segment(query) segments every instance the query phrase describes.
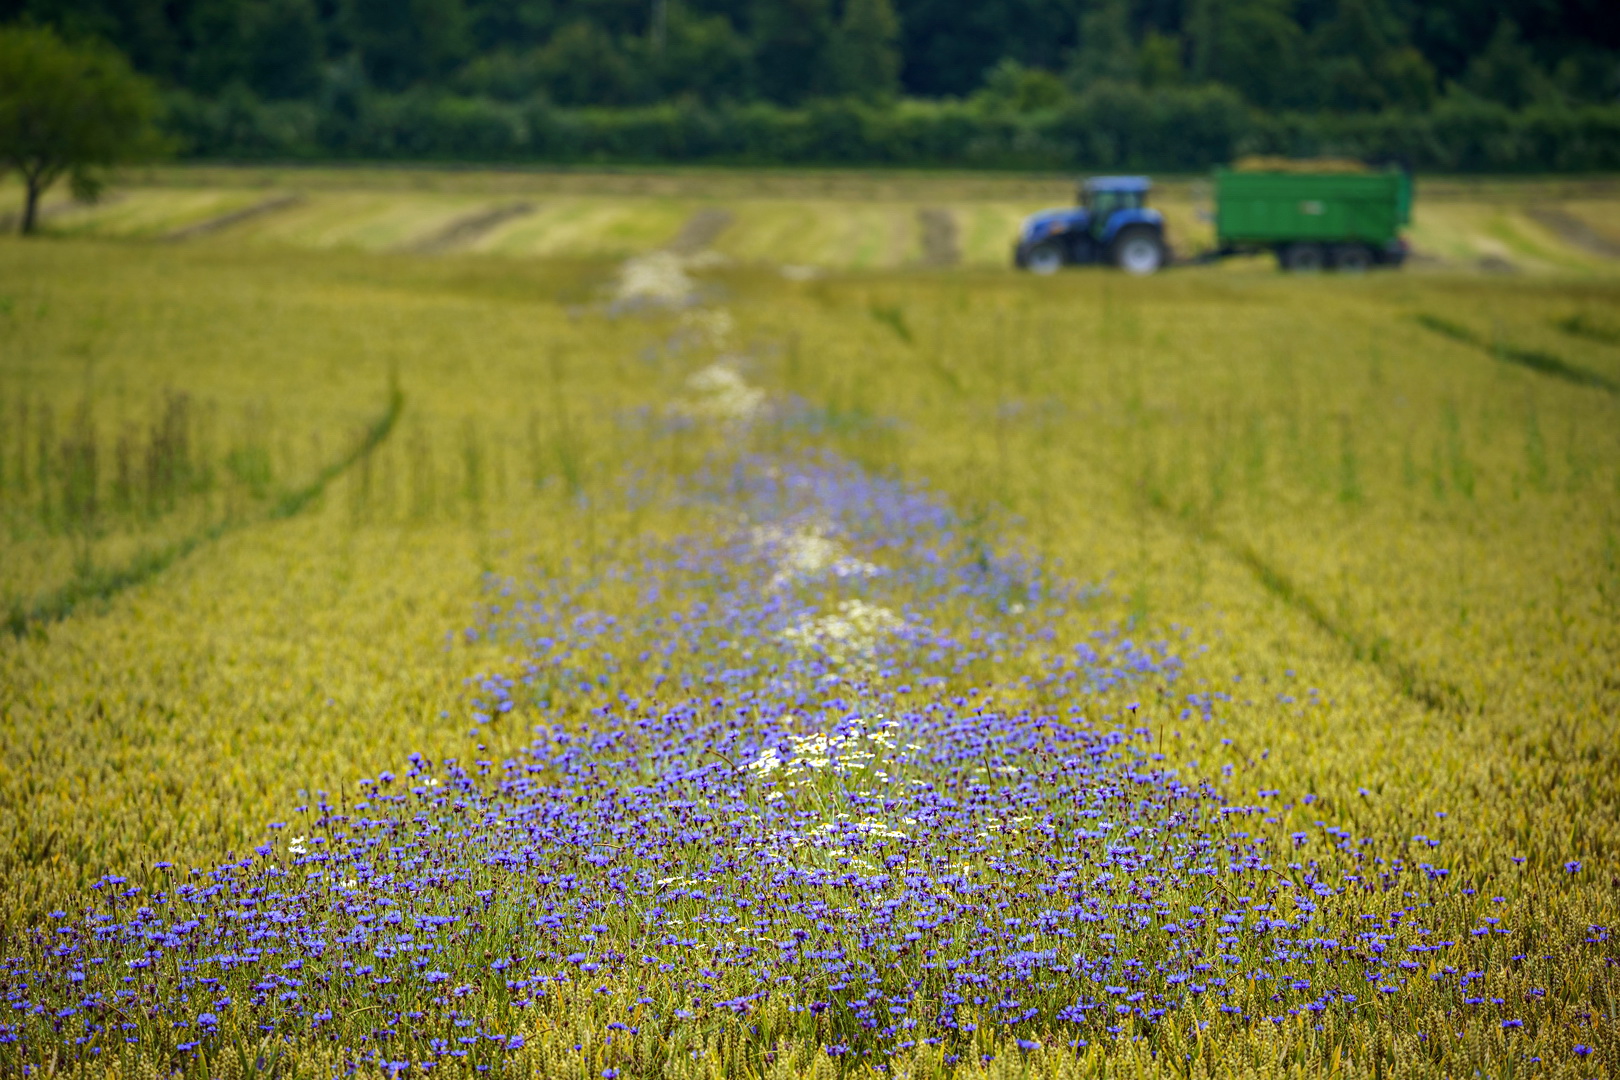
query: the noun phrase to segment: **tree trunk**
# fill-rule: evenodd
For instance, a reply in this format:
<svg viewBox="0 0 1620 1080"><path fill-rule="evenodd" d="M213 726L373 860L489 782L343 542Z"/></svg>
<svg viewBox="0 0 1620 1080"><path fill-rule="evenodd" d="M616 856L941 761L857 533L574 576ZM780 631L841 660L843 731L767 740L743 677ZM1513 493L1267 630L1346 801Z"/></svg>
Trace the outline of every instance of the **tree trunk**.
<svg viewBox="0 0 1620 1080"><path fill-rule="evenodd" d="M25 178L26 190L24 208L19 232L23 235L29 235L34 232L37 224L39 198L42 186L38 178L30 176Z"/></svg>

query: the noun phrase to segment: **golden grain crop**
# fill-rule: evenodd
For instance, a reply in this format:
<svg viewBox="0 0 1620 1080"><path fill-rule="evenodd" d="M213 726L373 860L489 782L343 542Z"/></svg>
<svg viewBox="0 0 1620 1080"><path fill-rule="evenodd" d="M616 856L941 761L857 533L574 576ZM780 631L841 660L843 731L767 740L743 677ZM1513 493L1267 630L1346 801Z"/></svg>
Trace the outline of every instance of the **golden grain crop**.
<svg viewBox="0 0 1620 1080"><path fill-rule="evenodd" d="M1538 1075L1583 1076L1620 1068L1617 956L1590 928L1613 927L1620 893L1620 285L1602 260L1558 245L1460 189L1433 213L1431 233L1454 263L1498 254L1532 272L1511 278L1458 269L1291 281L1259 268L1174 271L1149 280L1079 271L1043 281L981 267L949 273L885 269L787 281L763 260L699 271L709 306L729 313L732 359L752 383L817 410L816 429L766 423L669 437L645 421L666 414L692 373L714 359L702 325L679 313L609 315L605 299L617 267L601 259L440 258L302 250L298 239L153 245L125 241L0 242L0 579L19 632L0 639L0 940L7 948L103 873L147 873L154 861L206 866L262 839L266 824L313 791L346 789L416 750L434 758L468 752L469 679L516 664L497 643L463 635L477 621L485 575L538 565L545 574L584 579L650 537L674 534L686 512L626 495L625 477L671 489L707 456L745 445L823 444L880 476L901 477L939 494L990 543L1029 553L1053 575L1107 586L1083 617L1165 642L1187 659L1186 684L1229 693L1211 727L1186 722L1149 686L1143 714L1240 793L1311 790L1320 802L1289 820L1328 815L1397 848L1417 833L1443 841L1450 867L1481 895L1504 895L1529 960L1481 973L1492 995L1519 1002L1539 988L1534 1032L1516 1041L1490 1019L1460 1017L1440 991L1371 1002L1331 1031L1259 1025L1220 1037L1165 1031L1150 1040L996 1057L984 1075L1513 1075L1540 1057ZM721 247L771 260L829 267L909 263L911 219L826 206L802 253L771 238L796 229L791 197L751 204ZM708 1057L675 1061L650 1043L634 1052L671 1075L837 1071L816 1046L797 1042L787 1016L759 1016L783 1038L765 1059L717 1025ZM536 1018L526 1067L541 1075L602 1075L601 1033L588 1000ZM162 571L35 619L40 603L102 572L198 539ZM187 477L175 490L152 488L153 448L177 393L190 412ZM384 412L396 386L405 403L376 449L329 478L308 504L277 514L278 501L322 478ZM75 482L73 431L94 430L93 513ZM419 209L405 201L375 218L393 246ZM950 1071L927 1047L898 1064L919 1076ZM491 756L515 752L527 733L484 729ZM314 1073L328 1068L320 1045L295 1045L292 1064ZM902 189L907 207L978 195ZM115 490L122 453L139 476L122 505ZM631 212L556 215L574 229ZM668 223L658 216L644 245L663 243Z"/></svg>

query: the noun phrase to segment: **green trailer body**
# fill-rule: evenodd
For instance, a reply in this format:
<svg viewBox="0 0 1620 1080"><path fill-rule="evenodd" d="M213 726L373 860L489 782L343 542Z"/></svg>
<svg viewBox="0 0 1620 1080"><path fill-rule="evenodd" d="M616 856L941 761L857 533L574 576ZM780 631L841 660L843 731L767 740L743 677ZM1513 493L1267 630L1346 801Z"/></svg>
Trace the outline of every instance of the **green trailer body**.
<svg viewBox="0 0 1620 1080"><path fill-rule="evenodd" d="M1223 250L1272 249L1289 269L1319 269L1330 265L1350 270L1375 263L1400 263L1407 252L1399 230L1410 222L1413 191L1409 174L1399 171L1368 173L1324 173L1246 172L1218 170L1215 175L1217 241Z"/></svg>

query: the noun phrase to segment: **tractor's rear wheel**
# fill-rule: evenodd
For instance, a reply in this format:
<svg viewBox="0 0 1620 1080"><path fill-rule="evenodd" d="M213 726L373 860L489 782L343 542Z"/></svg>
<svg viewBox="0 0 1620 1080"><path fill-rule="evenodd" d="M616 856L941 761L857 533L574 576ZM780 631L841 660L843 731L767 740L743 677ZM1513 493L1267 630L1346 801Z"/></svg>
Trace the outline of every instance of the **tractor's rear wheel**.
<svg viewBox="0 0 1620 1080"><path fill-rule="evenodd" d="M1306 242L1290 244L1279 252L1279 260L1283 268L1292 273L1317 273L1324 269L1326 262L1326 252L1320 244Z"/></svg>
<svg viewBox="0 0 1620 1080"><path fill-rule="evenodd" d="M1155 230L1141 226L1125 228L1115 239L1111 251L1113 264L1133 275L1148 275L1154 273L1163 266L1165 254L1162 240Z"/></svg>
<svg viewBox="0 0 1620 1080"><path fill-rule="evenodd" d="M1064 252L1057 242L1048 240L1037 244L1028 251L1025 257L1025 266L1033 273L1044 276L1055 273L1064 265L1065 259Z"/></svg>
<svg viewBox="0 0 1620 1080"><path fill-rule="evenodd" d="M1363 244L1343 244L1335 247L1333 251L1333 267L1340 272L1355 274L1364 273L1372 267L1373 259L1371 251Z"/></svg>

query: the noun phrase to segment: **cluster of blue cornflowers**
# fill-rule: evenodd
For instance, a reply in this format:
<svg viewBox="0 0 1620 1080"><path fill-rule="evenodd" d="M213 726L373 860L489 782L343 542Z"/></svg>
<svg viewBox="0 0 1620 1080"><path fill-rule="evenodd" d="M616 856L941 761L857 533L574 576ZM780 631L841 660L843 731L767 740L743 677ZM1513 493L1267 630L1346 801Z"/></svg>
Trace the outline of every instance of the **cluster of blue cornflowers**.
<svg viewBox="0 0 1620 1080"><path fill-rule="evenodd" d="M748 1026L773 1008L832 1056L880 1060L925 1044L952 1060L1008 1049L1140 1037L1172 1015L1198 1025L1311 1023L1451 979L1463 1010L1486 1007L1468 959L1511 933L1489 903L1453 886L1425 836L1396 854L1323 820L1306 825L1313 798L1263 790L1245 798L1165 748L1165 727L1204 725L1219 694L1174 692L1180 666L1168 647L1104 630L1064 639L1088 593L1044 578L1032 561L991 551L936 499L838 460L753 458L699 477L685 497L712 510L716 525L572 587L545 580L493 580L487 618L473 633L500 637L523 656L511 670L478 679L477 721L533 728L533 742L508 760L410 761L362 782L359 798L315 798L249 856L185 874L163 863L145 886L104 876L82 907L31 931L4 962L0 1051L15 1062L84 1061L138 1047L175 1064L250 1036L330 1043L355 1067L492 1069L531 1047L540 1013L590 1006L610 1039L713 1029L717 1017ZM1110 709L1122 690L1151 684L1172 707ZM589 704L584 722L548 719L559 700Z"/></svg>

